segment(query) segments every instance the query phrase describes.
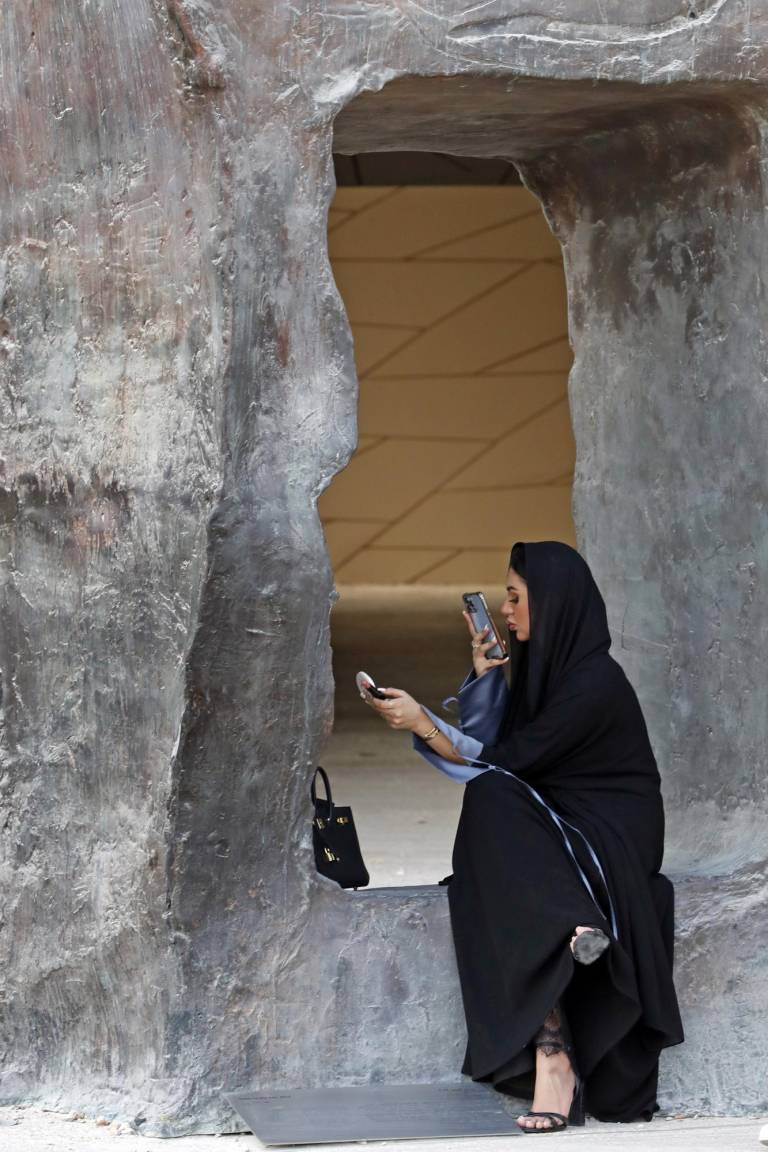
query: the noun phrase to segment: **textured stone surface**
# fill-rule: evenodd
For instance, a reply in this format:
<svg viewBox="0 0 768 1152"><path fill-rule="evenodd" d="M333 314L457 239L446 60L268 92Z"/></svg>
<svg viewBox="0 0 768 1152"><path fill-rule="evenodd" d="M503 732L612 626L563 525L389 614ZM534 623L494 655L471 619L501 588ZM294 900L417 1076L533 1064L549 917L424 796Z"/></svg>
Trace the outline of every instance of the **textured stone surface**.
<svg viewBox="0 0 768 1152"><path fill-rule="evenodd" d="M328 614L333 582L313 501L354 449L356 400L350 335L326 256L333 137L340 151L422 148L516 158L565 247L575 362L570 388L578 455L575 512L580 541L606 593L619 650L642 694L667 785L674 864L680 874L680 979L690 1043L665 1061L662 1097L669 1106L717 1111L765 1106L765 797L764 669L766 536L765 158L762 84L768 75L768 4L741 0L556 3L344 0L312 4L195 0L6 3L0 36L2 133L0 320L2 455L2 879L0 1096L5 1100L33 1098L143 1122L143 1131L173 1133L233 1126L220 1088L457 1076L463 1035L443 891L341 893L311 875L305 785L332 722Z"/></svg>

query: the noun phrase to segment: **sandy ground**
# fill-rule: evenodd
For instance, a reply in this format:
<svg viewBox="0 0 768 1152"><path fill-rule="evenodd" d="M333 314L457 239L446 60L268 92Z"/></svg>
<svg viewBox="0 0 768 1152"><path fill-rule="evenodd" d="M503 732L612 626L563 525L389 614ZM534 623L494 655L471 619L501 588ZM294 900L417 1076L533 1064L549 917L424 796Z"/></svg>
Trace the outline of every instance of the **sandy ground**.
<svg viewBox="0 0 768 1152"><path fill-rule="evenodd" d="M69 1119L66 1115L32 1108L21 1109L0 1107L0 1149L4 1152L102 1152L110 1148L118 1152L232 1152L256 1152L264 1147L253 1135L203 1136L185 1137L168 1141L138 1135L121 1126L86 1118ZM565 1141L577 1152L687 1152L759 1152L762 1146L759 1140L761 1121L754 1119L703 1118L682 1120L657 1118L652 1124L622 1125L603 1125L590 1122L585 1129L572 1129L557 1135L558 1147ZM428 1152L471 1152L480 1147L486 1152L503 1152L519 1147L516 1136L406 1142L379 1142L372 1145L381 1152L415 1152L416 1147ZM324 1152L345 1152L353 1145L323 1145Z"/></svg>

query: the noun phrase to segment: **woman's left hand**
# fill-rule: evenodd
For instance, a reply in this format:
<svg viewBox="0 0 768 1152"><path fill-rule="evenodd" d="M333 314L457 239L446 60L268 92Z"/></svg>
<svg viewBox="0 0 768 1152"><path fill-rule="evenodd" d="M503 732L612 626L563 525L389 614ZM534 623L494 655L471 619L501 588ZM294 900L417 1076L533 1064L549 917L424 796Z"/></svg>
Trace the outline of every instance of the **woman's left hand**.
<svg viewBox="0 0 768 1152"><path fill-rule="evenodd" d="M405 691L393 688L381 688L389 695L385 701L370 696L366 701L386 722L392 729L407 730L414 730L423 716L420 704Z"/></svg>

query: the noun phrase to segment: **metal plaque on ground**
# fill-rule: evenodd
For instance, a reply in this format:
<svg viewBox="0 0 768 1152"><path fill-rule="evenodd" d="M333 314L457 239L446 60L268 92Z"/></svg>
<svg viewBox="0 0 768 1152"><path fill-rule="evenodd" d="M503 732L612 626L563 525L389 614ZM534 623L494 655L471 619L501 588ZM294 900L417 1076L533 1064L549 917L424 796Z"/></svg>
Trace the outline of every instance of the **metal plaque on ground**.
<svg viewBox="0 0 768 1152"><path fill-rule="evenodd" d="M264 1145L292 1145L496 1135L523 1134L515 1121L513 1112L500 1094L486 1085L474 1083L383 1085L227 1093L225 1097Z"/></svg>

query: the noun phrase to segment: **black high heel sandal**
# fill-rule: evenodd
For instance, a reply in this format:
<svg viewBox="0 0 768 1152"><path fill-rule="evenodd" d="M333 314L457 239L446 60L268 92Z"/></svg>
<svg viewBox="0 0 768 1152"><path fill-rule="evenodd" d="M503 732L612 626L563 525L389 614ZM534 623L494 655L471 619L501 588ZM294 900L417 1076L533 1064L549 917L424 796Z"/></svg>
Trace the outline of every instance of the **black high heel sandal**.
<svg viewBox="0 0 768 1152"><path fill-rule="evenodd" d="M567 1117L557 1112L548 1112L530 1111L524 1114L522 1118L547 1119L552 1123L545 1127L531 1127L520 1125L521 1131L525 1133L538 1134L562 1131L569 1127L580 1127L585 1125L584 1094L584 1085L577 1075L570 1109Z"/></svg>
<svg viewBox="0 0 768 1152"><path fill-rule="evenodd" d="M599 928L590 927L577 936L571 945L571 950L575 960L580 964L589 965L596 961L606 950L610 944L610 938Z"/></svg>
<svg viewBox="0 0 768 1152"><path fill-rule="evenodd" d="M543 1051L547 1057L560 1052L567 1054L575 1075L575 1083L571 1103L567 1117L560 1113L548 1111L530 1111L524 1114L519 1119L541 1119L548 1120L549 1124L543 1127L530 1127L526 1125L518 1125L522 1132L537 1134L561 1131L569 1126L580 1127L585 1125L584 1092L584 1084L579 1076L574 1062L573 1049L567 1023L557 1003L549 1014L533 1040L534 1047Z"/></svg>

